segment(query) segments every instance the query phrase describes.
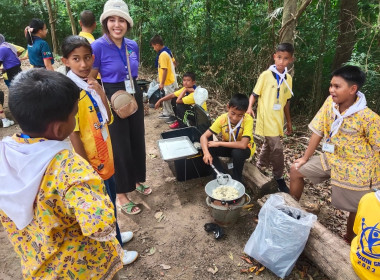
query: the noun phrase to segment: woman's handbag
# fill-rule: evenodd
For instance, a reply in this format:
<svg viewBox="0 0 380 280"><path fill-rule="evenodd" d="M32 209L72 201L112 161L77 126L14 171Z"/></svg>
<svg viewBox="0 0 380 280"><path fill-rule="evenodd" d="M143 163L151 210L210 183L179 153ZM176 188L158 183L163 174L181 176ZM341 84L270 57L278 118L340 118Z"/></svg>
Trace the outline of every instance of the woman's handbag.
<svg viewBox="0 0 380 280"><path fill-rule="evenodd" d="M134 96L134 94L128 93L129 92L123 90L119 90L114 93L111 97L111 104L112 108L120 118L124 119L135 113L138 109L138 105ZM130 65L128 49L126 52L128 68L129 75L130 79L131 87L134 93L134 87L133 78L132 80Z"/></svg>

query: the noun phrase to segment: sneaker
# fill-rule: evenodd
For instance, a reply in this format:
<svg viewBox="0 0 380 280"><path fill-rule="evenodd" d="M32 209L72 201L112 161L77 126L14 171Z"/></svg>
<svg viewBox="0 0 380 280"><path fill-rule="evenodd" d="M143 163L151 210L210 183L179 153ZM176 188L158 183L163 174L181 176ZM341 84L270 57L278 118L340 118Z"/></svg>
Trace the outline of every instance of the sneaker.
<svg viewBox="0 0 380 280"><path fill-rule="evenodd" d="M130 251L124 250L124 255L122 260L123 264L123 265L127 265L132 263L137 259L138 255L139 254L135 251Z"/></svg>
<svg viewBox="0 0 380 280"><path fill-rule="evenodd" d="M168 115L161 114L157 117L160 119L168 119L171 117Z"/></svg>
<svg viewBox="0 0 380 280"><path fill-rule="evenodd" d="M3 125L4 128L14 125L14 121L12 120L10 120L6 118L4 119L2 119Z"/></svg>
<svg viewBox="0 0 380 280"><path fill-rule="evenodd" d="M120 235L121 233L121 239L123 244L129 242L133 237L133 232L129 231L125 232L121 232Z"/></svg>
<svg viewBox="0 0 380 280"><path fill-rule="evenodd" d="M174 129L179 128L179 124L178 120L168 126L171 127L169 128Z"/></svg>
<svg viewBox="0 0 380 280"><path fill-rule="evenodd" d="M173 122L177 121L177 118L174 116L170 116L165 122L165 123L170 124L175 123Z"/></svg>
<svg viewBox="0 0 380 280"><path fill-rule="evenodd" d="M286 184L285 180L282 178L280 179L276 179L278 186L279 191L286 193L290 193L289 189Z"/></svg>

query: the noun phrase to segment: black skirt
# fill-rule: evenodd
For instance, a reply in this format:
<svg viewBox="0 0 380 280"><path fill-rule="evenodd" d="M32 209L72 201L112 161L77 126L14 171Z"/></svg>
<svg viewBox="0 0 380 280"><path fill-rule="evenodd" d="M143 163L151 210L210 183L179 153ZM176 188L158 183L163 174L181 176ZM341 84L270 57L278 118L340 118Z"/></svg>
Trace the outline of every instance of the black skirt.
<svg viewBox="0 0 380 280"><path fill-rule="evenodd" d="M146 178L146 159L145 140L144 117L144 110L142 97L142 93L138 88L135 78L134 83L136 91L135 97L138 105L138 110L132 115L124 119L119 118L116 113L112 110L114 121L109 127L113 151L115 168L115 175L116 189L117 193L125 193L135 191L137 182L145 182ZM119 83L104 83L105 92L110 101L112 94L119 90L125 90L125 85L123 81Z"/></svg>

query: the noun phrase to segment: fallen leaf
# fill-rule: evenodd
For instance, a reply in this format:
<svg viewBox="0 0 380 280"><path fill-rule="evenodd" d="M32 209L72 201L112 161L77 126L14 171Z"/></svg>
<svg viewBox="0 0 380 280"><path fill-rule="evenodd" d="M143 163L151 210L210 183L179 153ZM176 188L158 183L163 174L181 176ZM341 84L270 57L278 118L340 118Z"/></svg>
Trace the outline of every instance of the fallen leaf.
<svg viewBox="0 0 380 280"><path fill-rule="evenodd" d="M243 273L247 273L250 271L247 269L241 269L240 272Z"/></svg>
<svg viewBox="0 0 380 280"><path fill-rule="evenodd" d="M307 275L309 279L309 280L313 280L313 277L309 274L307 274Z"/></svg>
<svg viewBox="0 0 380 280"><path fill-rule="evenodd" d="M160 274L161 276L165 276L165 273L161 271Z"/></svg>
<svg viewBox="0 0 380 280"><path fill-rule="evenodd" d="M257 267L258 266L253 266L248 269L250 273L251 272L252 273L256 271Z"/></svg>
<svg viewBox="0 0 380 280"><path fill-rule="evenodd" d="M253 204L248 204L246 205L245 205L241 208L245 209L248 209L253 207L255 205Z"/></svg>
<svg viewBox="0 0 380 280"><path fill-rule="evenodd" d="M156 212L154 215L155 218L158 219L163 215L163 212Z"/></svg>
<svg viewBox="0 0 380 280"><path fill-rule="evenodd" d="M155 247L151 247L148 253L146 254L149 256L153 255L156 251L156 248Z"/></svg>
<svg viewBox="0 0 380 280"><path fill-rule="evenodd" d="M162 268L162 269L166 270L171 269L171 266L169 265L164 264L160 264L160 265Z"/></svg>
<svg viewBox="0 0 380 280"><path fill-rule="evenodd" d="M258 275L266 268L263 266L255 272L255 275Z"/></svg>
<svg viewBox="0 0 380 280"><path fill-rule="evenodd" d="M243 256L241 256L241 260L242 259L248 263L251 264L253 264L251 260L247 257Z"/></svg>
<svg viewBox="0 0 380 280"><path fill-rule="evenodd" d="M214 265L214 269L209 267L207 270L209 272L213 274L213 275L217 273L218 272L218 268Z"/></svg>
<svg viewBox="0 0 380 280"><path fill-rule="evenodd" d="M162 221L165 217L165 215L161 215L158 219L157 221L158 223Z"/></svg>
<svg viewBox="0 0 380 280"><path fill-rule="evenodd" d="M235 260L234 259L232 252L229 252L229 257L231 260Z"/></svg>

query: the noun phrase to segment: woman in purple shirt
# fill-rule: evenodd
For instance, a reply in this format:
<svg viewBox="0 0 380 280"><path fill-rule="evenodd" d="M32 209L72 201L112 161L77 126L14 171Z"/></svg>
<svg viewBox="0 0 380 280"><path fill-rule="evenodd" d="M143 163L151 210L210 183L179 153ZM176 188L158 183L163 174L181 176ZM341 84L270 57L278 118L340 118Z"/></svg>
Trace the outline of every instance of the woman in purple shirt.
<svg viewBox="0 0 380 280"><path fill-rule="evenodd" d="M13 46L5 41L5 37L1 34L0 35L0 65L2 65L4 70L4 72L6 72L8 76L8 82L10 83L17 74L22 71L21 68L21 63L19 58L18 57L17 53L17 49Z"/></svg>
<svg viewBox="0 0 380 280"><path fill-rule="evenodd" d="M136 42L124 37L128 29L133 26L133 21L129 14L128 5L122 0L108 0L105 5L103 13L100 18L104 34L103 36L92 43L95 59L92 70L90 75L95 78L99 72L100 73L107 97L111 99L112 94L119 90L126 90L126 86L130 88L130 79L132 79L136 92L135 97L138 104L138 108L137 112L127 118L123 119L119 118L115 112L113 112L114 118L113 124L109 126L114 157L115 169L115 175L117 198L123 212L127 214L137 214L142 210L128 198L127 193L136 190L146 195L152 192L151 188L142 184L146 179L146 158L144 128L144 112L142 98L142 94L137 86L136 79L138 75L139 55L139 49ZM126 51L128 51L132 77L129 78L127 58Z"/></svg>

